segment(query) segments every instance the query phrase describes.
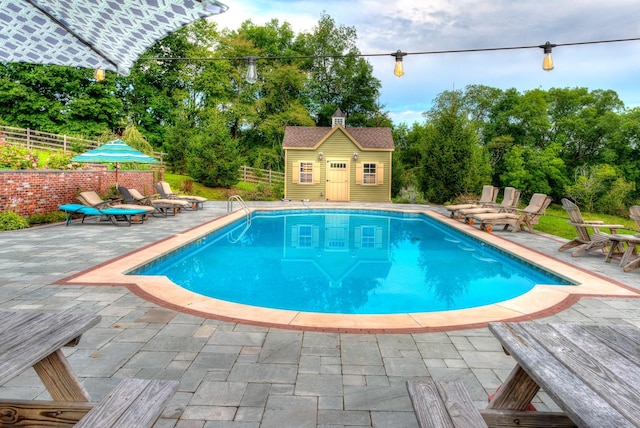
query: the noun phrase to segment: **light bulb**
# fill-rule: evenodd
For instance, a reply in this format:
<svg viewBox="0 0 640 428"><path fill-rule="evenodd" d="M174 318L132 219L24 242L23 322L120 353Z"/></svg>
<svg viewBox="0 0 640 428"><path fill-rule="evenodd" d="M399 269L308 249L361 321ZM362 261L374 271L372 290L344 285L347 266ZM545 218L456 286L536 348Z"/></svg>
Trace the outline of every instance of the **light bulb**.
<svg viewBox="0 0 640 428"><path fill-rule="evenodd" d="M105 78L105 74L106 74L104 69L96 69L94 72L93 76L96 81L103 81Z"/></svg>
<svg viewBox="0 0 640 428"><path fill-rule="evenodd" d="M547 71L551 71L554 67L552 55L552 48L556 46L555 44L552 44L548 41L543 45L538 46L544 50L544 56L542 66L543 70Z"/></svg>
<svg viewBox="0 0 640 428"><path fill-rule="evenodd" d="M404 69L402 59L397 59L395 65L394 70L394 74L398 77L402 77L404 74Z"/></svg>
<svg viewBox="0 0 640 428"><path fill-rule="evenodd" d="M396 60L394 68L394 74L398 77L402 77L404 74L403 57L407 55L408 54L401 51L402 50L397 50L396 52L391 54L391 56L395 56Z"/></svg>
<svg viewBox="0 0 640 428"><path fill-rule="evenodd" d="M551 53L549 53L544 55L542 66L543 70L547 71L551 71L554 67L553 60Z"/></svg>
<svg viewBox="0 0 640 428"><path fill-rule="evenodd" d="M245 77L245 79L248 83L253 84L257 82L258 78L257 72L255 64L255 59L253 56L249 56L251 57L248 57L248 68Z"/></svg>

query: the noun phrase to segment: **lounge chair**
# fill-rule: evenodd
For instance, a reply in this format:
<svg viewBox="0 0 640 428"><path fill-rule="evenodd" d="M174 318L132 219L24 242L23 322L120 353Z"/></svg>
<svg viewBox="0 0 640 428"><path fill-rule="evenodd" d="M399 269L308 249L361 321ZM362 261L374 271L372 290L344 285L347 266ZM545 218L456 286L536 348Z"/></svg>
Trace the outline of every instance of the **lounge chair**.
<svg viewBox="0 0 640 428"><path fill-rule="evenodd" d="M462 209L467 209L481 207L485 205L483 204L495 203L498 194L499 188L489 185L484 185L482 193L480 198L477 202L470 203L451 205L446 207L450 212L451 219L457 217L457 212Z"/></svg>
<svg viewBox="0 0 640 428"><path fill-rule="evenodd" d="M154 185L154 186L160 195L162 199L177 199L187 201L189 208L197 210L198 209L202 209L207 199L199 196L190 195L186 195L173 192L169 184L164 181L160 181Z"/></svg>
<svg viewBox="0 0 640 428"><path fill-rule="evenodd" d="M503 199L500 203L488 203L481 207L462 209L458 210L458 218L464 217L465 222L469 222L470 218L475 214L486 213L516 212L520 197L520 191L519 191L512 187L505 187Z"/></svg>
<svg viewBox="0 0 640 428"><path fill-rule="evenodd" d="M156 213L165 217L170 214L174 215L182 209L186 208L188 206L188 202L177 199L160 199L151 196L147 197L143 196L138 190L133 188L129 189L122 186L118 186L119 191L123 197L124 201L129 205L136 205L140 206L151 207L155 210L154 214Z"/></svg>
<svg viewBox="0 0 640 428"><path fill-rule="evenodd" d="M549 196L539 193L535 193L531 198L528 206L523 209L518 209L514 212L494 213L484 213L474 214L469 221L469 224L473 224L478 223L481 230L492 231L494 225L500 224L504 226L503 230L507 230L510 226L513 232L528 229L529 233L533 233L533 226L539 223L539 219L544 213L552 200Z"/></svg>
<svg viewBox="0 0 640 428"><path fill-rule="evenodd" d="M117 208L127 210L127 209L134 210L141 210L145 211L145 214L151 214L156 210L152 207L147 207L135 204L123 204L118 202L106 201L101 198L95 191L86 191L80 193L77 197L78 200L82 205L103 210L107 208Z"/></svg>
<svg viewBox="0 0 640 428"><path fill-rule="evenodd" d="M577 205L565 198L561 198L562 205L569 215L569 224L575 227L578 236L560 247L559 251L565 251L572 248L576 248L571 255L576 258L589 252L607 252L609 247L613 244L620 252L622 248L621 243L612 241L608 233L604 233L599 229L608 229L610 234L616 234L618 229L622 229L626 226L618 224L606 224L602 221L598 220L584 220ZM592 233L588 232L591 228Z"/></svg>
<svg viewBox="0 0 640 428"><path fill-rule="evenodd" d="M82 224L87 217L97 217L99 220L103 218L108 220L113 224L117 226L131 226L132 223L143 223L147 210L142 207L135 209L112 208L108 207L102 208L89 207L81 204L66 204L58 206L60 210L66 213L66 225L68 226L72 221L74 215L82 215Z"/></svg>

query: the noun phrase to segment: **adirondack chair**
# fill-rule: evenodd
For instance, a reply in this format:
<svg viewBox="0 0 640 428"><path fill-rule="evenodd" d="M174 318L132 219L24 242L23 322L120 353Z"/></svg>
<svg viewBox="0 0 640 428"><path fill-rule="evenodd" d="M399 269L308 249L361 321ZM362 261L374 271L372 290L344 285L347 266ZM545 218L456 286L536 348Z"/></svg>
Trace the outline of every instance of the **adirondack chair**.
<svg viewBox="0 0 640 428"><path fill-rule="evenodd" d="M566 198L562 198L561 202L570 219L567 223L575 227L578 236L560 247L559 251L565 251L575 247L572 257L578 257L590 252L607 252L610 246L617 246L621 252L622 248L621 243L612 241L607 233L601 231L600 229L608 229L610 234L616 234L618 229L622 229L626 226L617 224L606 224L600 220L584 220L578 206Z"/></svg>

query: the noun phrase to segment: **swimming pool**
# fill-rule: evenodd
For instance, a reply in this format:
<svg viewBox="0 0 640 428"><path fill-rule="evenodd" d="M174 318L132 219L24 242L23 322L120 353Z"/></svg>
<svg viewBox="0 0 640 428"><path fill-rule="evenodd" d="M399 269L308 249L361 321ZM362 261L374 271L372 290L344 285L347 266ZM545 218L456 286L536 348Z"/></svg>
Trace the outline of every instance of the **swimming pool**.
<svg viewBox="0 0 640 428"><path fill-rule="evenodd" d="M239 220L133 270L128 274L166 276L173 282L190 291L217 299L254 306L295 311L348 314L393 314L442 311L471 308L501 302L524 294L538 284L568 285L572 282L525 262L423 214L359 210L308 210L255 211L249 225L246 218Z"/></svg>

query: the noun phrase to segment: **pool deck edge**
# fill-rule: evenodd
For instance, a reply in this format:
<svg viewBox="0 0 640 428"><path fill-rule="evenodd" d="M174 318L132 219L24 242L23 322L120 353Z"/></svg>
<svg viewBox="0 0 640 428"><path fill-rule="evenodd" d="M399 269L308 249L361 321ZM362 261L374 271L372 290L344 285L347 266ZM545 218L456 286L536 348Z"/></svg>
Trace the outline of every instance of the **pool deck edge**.
<svg viewBox="0 0 640 428"><path fill-rule="evenodd" d="M378 315L351 315L312 313L262 308L232 303L202 296L177 286L165 277L141 276L131 276L126 273L189 242L196 240L210 232L243 217L246 213L239 211L217 218L201 225L174 235L56 282L59 285L98 285L126 287L138 296L168 308L208 318L279 328L331 332L399 333L455 330L481 327L492 321L533 319L551 315L569 307L583 297L593 296L622 297L640 297L637 291L625 285L569 264L501 237L495 233L488 233L430 210L415 210L410 212L425 214L485 242L489 243L568 280L577 285L561 286L538 285L524 295L499 303L477 308L425 313ZM385 207L384 211L394 211Z"/></svg>

